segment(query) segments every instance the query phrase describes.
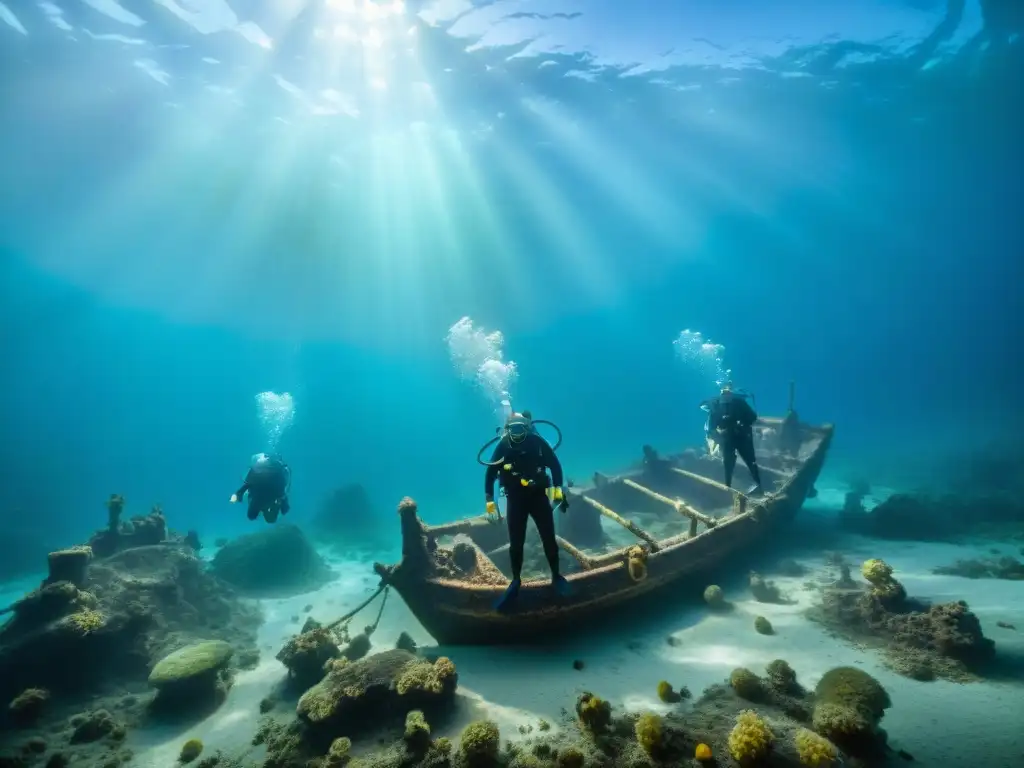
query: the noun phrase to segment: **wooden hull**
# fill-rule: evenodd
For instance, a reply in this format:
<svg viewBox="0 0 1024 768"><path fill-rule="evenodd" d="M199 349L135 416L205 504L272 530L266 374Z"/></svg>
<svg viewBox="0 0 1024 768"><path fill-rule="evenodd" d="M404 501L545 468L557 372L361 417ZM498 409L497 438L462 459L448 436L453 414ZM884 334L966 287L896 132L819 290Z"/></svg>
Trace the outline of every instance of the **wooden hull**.
<svg viewBox="0 0 1024 768"><path fill-rule="evenodd" d="M739 557L791 520L811 492L823 466L833 433L832 426L818 428L820 437L813 451L774 494L754 502L745 513L722 517L715 526L691 538L666 539L658 550L650 553L646 561L647 577L635 582L629 575L625 557L569 576L573 594L565 598L555 597L546 581L524 582L514 611L503 615L492 608L505 589L501 586L479 585L456 579L422 577L414 569L377 567L378 571L404 599L411 611L438 643L446 645L504 645L536 643L557 634L596 621L611 622L634 602L666 590L680 591L686 580L719 568L728 559ZM602 488L588 489L587 495L613 492L622 479L613 479ZM491 525L492 534L481 527L477 531L504 541L503 526ZM660 473L642 471L630 475L642 478ZM488 523L462 521L478 527ZM483 548L487 547L474 534L473 539ZM660 478L651 476L652 484Z"/></svg>

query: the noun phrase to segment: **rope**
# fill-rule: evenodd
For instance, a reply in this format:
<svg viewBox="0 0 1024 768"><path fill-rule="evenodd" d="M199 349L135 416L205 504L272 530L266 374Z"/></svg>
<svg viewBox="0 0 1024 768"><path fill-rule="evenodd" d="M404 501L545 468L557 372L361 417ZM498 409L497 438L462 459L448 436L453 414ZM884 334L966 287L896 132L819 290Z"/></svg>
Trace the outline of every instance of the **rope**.
<svg viewBox="0 0 1024 768"><path fill-rule="evenodd" d="M373 595L347 614L336 620L326 625L325 629L330 630L349 620L364 608L371 603L383 592L388 589L388 585L381 585ZM383 612L383 603L380 611ZM378 614L378 623L381 617ZM386 604L386 596L384 601Z"/></svg>
<svg viewBox="0 0 1024 768"><path fill-rule="evenodd" d="M385 586L384 596L381 605L374 623L366 628L366 633L368 636L373 634L380 622L386 605L389 594L389 589Z"/></svg>

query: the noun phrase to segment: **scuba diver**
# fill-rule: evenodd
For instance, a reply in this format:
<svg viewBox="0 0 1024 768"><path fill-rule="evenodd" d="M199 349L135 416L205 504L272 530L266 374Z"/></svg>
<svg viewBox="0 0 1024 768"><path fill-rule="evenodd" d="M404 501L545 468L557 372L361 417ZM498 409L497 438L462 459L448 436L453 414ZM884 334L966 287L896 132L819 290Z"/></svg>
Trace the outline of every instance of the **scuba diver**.
<svg viewBox="0 0 1024 768"><path fill-rule="evenodd" d="M249 496L247 516L249 520L254 520L262 513L268 523L275 522L279 514L287 514L290 508L287 494L290 486L291 470L278 454L272 456L262 452L253 457L251 466L242 485L230 498L230 503L240 503L247 492Z"/></svg>
<svg viewBox="0 0 1024 768"><path fill-rule="evenodd" d="M753 435L753 425L757 418L757 414L747 400L750 395L744 392L735 392L730 381L722 386L719 397L706 401L700 406L709 413L705 430L710 455L714 455L720 450L723 458L725 473L725 485L731 488L737 453L742 458L755 482L747 492L748 496L762 491L759 469L756 460Z"/></svg>
<svg viewBox="0 0 1024 768"><path fill-rule="evenodd" d="M565 512L568 505L563 488L563 470L554 450L561 444L561 432L554 448L539 434L528 410L521 413L510 412L498 436L484 445L478 454L478 461L486 466L485 481L486 512L497 516L498 509L494 499L494 481L499 480L506 499L506 520L509 536L512 579L504 594L495 605L496 610L505 611L513 605L519 593L528 520L532 518L541 538L545 555L551 571L551 584L558 596L567 596L572 588L560 572L559 549L556 539L552 500ZM490 460L485 463L480 456L493 442L497 442ZM550 470L550 480L546 470Z"/></svg>

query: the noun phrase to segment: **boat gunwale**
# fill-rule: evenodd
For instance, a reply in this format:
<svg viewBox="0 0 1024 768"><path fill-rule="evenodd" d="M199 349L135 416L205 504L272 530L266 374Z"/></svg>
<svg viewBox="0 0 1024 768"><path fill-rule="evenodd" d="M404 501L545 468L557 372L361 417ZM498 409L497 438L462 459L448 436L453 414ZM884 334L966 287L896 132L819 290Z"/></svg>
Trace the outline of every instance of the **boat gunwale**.
<svg viewBox="0 0 1024 768"><path fill-rule="evenodd" d="M650 562L664 555L676 554L686 545L695 543L709 534L728 529L734 524L751 520L758 514L773 513L785 503L791 503L786 492L802 475L806 467L829 447L828 437L834 432L834 425L829 422L819 426L808 425L804 427L807 431L818 433L821 439L810 455L800 463L799 469L786 477L784 484L766 498L758 500L743 513L719 518L714 526L707 527L695 536L689 537L685 532L657 540L659 547L653 551L647 550L646 560ZM596 578L626 566L627 551L643 544L633 543L600 555L595 555L595 559L617 558L612 562L566 575L568 581L577 583ZM476 584L460 579L427 576L419 579L420 583L434 585L443 589L469 593L496 594L504 590L507 585L485 584ZM545 588L548 580L542 578L522 582L522 589ZM441 523L438 527L482 519L479 515L448 523ZM631 472L615 478L609 478L608 483L615 483ZM480 553L487 557L486 553L474 544Z"/></svg>

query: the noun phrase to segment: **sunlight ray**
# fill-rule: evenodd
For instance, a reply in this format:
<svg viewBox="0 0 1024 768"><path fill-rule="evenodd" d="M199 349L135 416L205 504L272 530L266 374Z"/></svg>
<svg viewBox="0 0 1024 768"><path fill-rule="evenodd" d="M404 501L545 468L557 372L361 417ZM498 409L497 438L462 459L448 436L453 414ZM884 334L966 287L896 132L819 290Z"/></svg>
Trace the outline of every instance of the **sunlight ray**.
<svg viewBox="0 0 1024 768"><path fill-rule="evenodd" d="M667 195L634 170L613 147L611 142L601 142L563 107L553 100L537 97L527 97L522 101L527 113L545 133L556 140L564 157L591 177L599 185L599 191L609 196L620 210L643 222L649 228L664 235L669 232L673 222L681 219L681 213Z"/></svg>

